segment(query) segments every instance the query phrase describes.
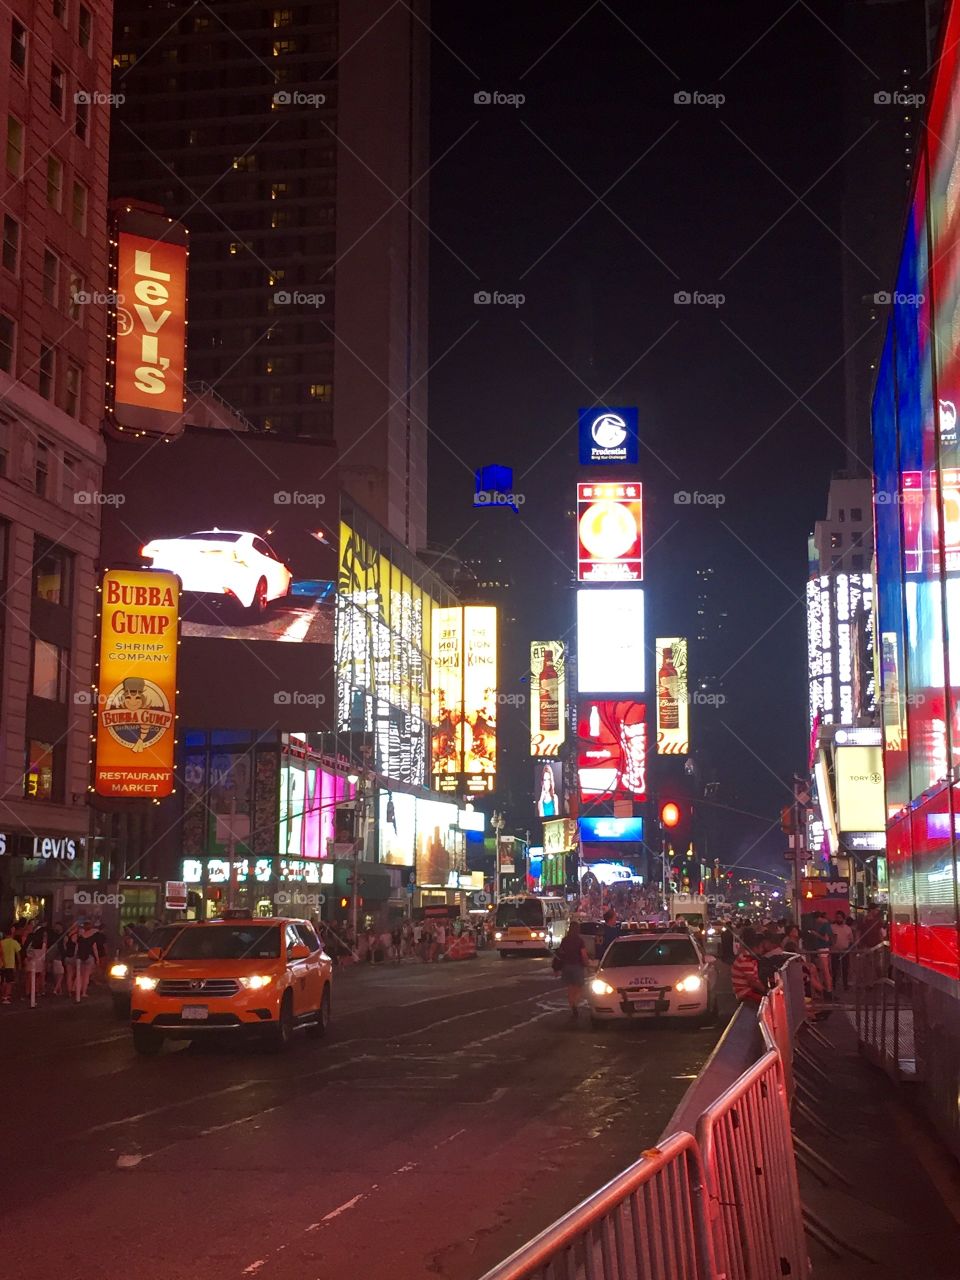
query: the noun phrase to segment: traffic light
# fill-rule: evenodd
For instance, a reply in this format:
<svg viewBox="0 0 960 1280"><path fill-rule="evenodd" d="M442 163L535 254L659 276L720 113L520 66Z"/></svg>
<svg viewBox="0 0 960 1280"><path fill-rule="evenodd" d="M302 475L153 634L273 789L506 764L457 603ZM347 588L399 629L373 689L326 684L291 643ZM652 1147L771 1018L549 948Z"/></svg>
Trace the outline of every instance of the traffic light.
<svg viewBox="0 0 960 1280"><path fill-rule="evenodd" d="M347 897L340 897L340 908L345 910L349 907L350 903L350 899Z"/></svg>
<svg viewBox="0 0 960 1280"><path fill-rule="evenodd" d="M681 813L680 808L674 801L668 801L661 806L660 813L661 824L666 828L672 829L678 826L681 820Z"/></svg>

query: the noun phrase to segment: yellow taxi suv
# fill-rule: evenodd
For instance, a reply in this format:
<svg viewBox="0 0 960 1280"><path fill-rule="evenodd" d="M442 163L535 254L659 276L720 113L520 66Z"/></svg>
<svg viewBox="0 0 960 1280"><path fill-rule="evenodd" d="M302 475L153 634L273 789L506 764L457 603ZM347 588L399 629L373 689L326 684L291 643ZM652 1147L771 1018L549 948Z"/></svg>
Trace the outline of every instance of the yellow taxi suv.
<svg viewBox="0 0 960 1280"><path fill-rule="evenodd" d="M139 1054L152 1055L160 1052L166 1039L191 1040L215 1033L263 1039L280 1051L290 1046L296 1029L303 1026L309 1036L325 1035L331 1015L332 963L309 921L285 918L230 917L222 920L186 924L157 961L134 976L130 1013L134 1047Z"/></svg>

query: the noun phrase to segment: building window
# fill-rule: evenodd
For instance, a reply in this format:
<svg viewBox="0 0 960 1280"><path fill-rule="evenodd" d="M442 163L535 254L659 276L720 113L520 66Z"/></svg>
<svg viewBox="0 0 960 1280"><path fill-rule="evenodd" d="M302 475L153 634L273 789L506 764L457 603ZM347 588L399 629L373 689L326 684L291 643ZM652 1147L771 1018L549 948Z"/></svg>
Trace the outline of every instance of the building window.
<svg viewBox="0 0 960 1280"><path fill-rule="evenodd" d="M834 532L831 536L830 544L832 549L837 549L842 547L843 541L842 533Z"/></svg>
<svg viewBox="0 0 960 1280"><path fill-rule="evenodd" d="M289 190L288 182L276 182L271 185L271 199L275 200L288 194Z"/></svg>
<svg viewBox="0 0 960 1280"><path fill-rule="evenodd" d="M36 446L34 486L37 496L46 497L49 484L50 450L44 442L38 441Z"/></svg>
<svg viewBox="0 0 960 1280"><path fill-rule="evenodd" d="M79 300L84 291L83 275L74 270L70 270L66 305L66 311L69 318L73 321L79 323L82 316L82 302Z"/></svg>
<svg viewBox="0 0 960 1280"><path fill-rule="evenodd" d="M16 334L16 324L12 318L0 312L0 371L12 375L14 371Z"/></svg>
<svg viewBox="0 0 960 1280"><path fill-rule="evenodd" d="M24 149L25 144L23 123L15 117L8 114L7 122L6 171L12 176L19 179L23 171Z"/></svg>
<svg viewBox="0 0 960 1280"><path fill-rule="evenodd" d="M34 552L34 596L54 604L69 606L70 598L72 560L70 554L59 546L50 543L38 537L35 541Z"/></svg>
<svg viewBox="0 0 960 1280"><path fill-rule="evenodd" d="M65 701L66 676L69 664L66 653L57 646L34 637L33 644L33 663L32 690L33 696L53 701Z"/></svg>
<svg viewBox="0 0 960 1280"><path fill-rule="evenodd" d="M115 53L113 57L113 68L125 72L130 70L134 65L136 61L136 54L131 52L126 53Z"/></svg>
<svg viewBox="0 0 960 1280"><path fill-rule="evenodd" d="M55 354L53 346L42 342L40 349L40 355L38 365L38 387L40 394L49 400L53 400L55 373Z"/></svg>
<svg viewBox="0 0 960 1280"><path fill-rule="evenodd" d="M22 74L26 73L27 55L27 30L23 24L15 18L12 21L11 31L10 60L15 70Z"/></svg>
<svg viewBox="0 0 960 1280"><path fill-rule="evenodd" d="M293 21L293 11L290 9L278 9L273 11L273 17L272 24L275 29L292 25Z"/></svg>
<svg viewBox="0 0 960 1280"><path fill-rule="evenodd" d="M295 53L299 51L299 42L294 39L280 39L273 42L273 56L277 57Z"/></svg>
<svg viewBox="0 0 960 1280"><path fill-rule="evenodd" d="M79 417L80 402L81 374L80 366L68 361L65 378L64 409L71 417Z"/></svg>
<svg viewBox="0 0 960 1280"><path fill-rule="evenodd" d="M310 385L310 396L312 399L327 402L331 399L332 391L332 385L325 383L316 383Z"/></svg>
<svg viewBox="0 0 960 1280"><path fill-rule="evenodd" d="M256 168L256 157L252 154L245 154L234 158L232 167L237 171L242 172L253 172Z"/></svg>
<svg viewBox="0 0 960 1280"><path fill-rule="evenodd" d="M65 453L63 460L63 499L72 501L79 490L80 478L80 463L78 459Z"/></svg>
<svg viewBox="0 0 960 1280"><path fill-rule="evenodd" d="M58 782L55 772L55 750L52 744L29 738L26 743L26 764L24 776L24 797L31 800L48 801L55 799Z"/></svg>
<svg viewBox="0 0 960 1280"><path fill-rule="evenodd" d="M844 523L846 518L846 514L845 509L841 508L838 513L838 519L840 523Z"/></svg>
<svg viewBox="0 0 960 1280"><path fill-rule="evenodd" d="M49 95L50 105L59 116L63 116L65 92L65 74L59 66L52 64L50 76Z"/></svg>
<svg viewBox="0 0 960 1280"><path fill-rule="evenodd" d="M78 41L81 47L89 56L91 52L93 19L91 10L85 5L81 4L79 8L78 29Z"/></svg>
<svg viewBox="0 0 960 1280"><path fill-rule="evenodd" d="M63 181L63 164L59 158L51 154L47 159L47 205L59 212L62 207Z"/></svg>
<svg viewBox="0 0 960 1280"><path fill-rule="evenodd" d="M854 572L862 572L864 568L864 558L862 554L852 554L852 564Z"/></svg>
<svg viewBox="0 0 960 1280"><path fill-rule="evenodd" d="M86 91L80 90L75 96L75 110L74 133L84 143L88 142L89 126L89 114L90 94Z"/></svg>
<svg viewBox="0 0 960 1280"><path fill-rule="evenodd" d="M2 261L3 267L14 275L18 275L19 265L20 233L20 224L14 217L5 213L3 217L3 234Z"/></svg>
<svg viewBox="0 0 960 1280"><path fill-rule="evenodd" d="M56 254L48 248L44 248L43 258L42 291L44 301L53 306L57 306L58 294L59 270L60 265Z"/></svg>
<svg viewBox="0 0 960 1280"><path fill-rule="evenodd" d="M81 234L85 233L87 213L87 188L80 182L74 181L72 187L71 216L71 226Z"/></svg>
<svg viewBox="0 0 960 1280"><path fill-rule="evenodd" d="M66 0L52 0L52 8L54 16L63 26L67 26L67 5Z"/></svg>
<svg viewBox="0 0 960 1280"><path fill-rule="evenodd" d="M209 16L204 15L194 17L193 26L194 32L204 32L209 30L211 25Z"/></svg>
<svg viewBox="0 0 960 1280"><path fill-rule="evenodd" d="M861 508L856 508L851 508L850 515L851 521L859 523L863 521L863 513Z"/></svg>

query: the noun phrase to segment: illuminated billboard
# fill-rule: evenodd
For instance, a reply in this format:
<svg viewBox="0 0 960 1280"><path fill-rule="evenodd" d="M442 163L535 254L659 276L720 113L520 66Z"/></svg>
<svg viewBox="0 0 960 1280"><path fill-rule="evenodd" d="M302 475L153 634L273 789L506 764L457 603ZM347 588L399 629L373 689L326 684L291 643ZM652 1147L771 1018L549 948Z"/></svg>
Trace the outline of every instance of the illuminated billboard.
<svg viewBox="0 0 960 1280"><path fill-rule="evenodd" d="M643 579L642 538L642 486L637 482L611 483L580 482L577 486L578 555L578 580L584 582L620 582L639 581Z"/></svg>
<svg viewBox="0 0 960 1280"><path fill-rule="evenodd" d="M645 691L644 668L644 603L643 588L619 588L578 589L577 594L577 619L578 691L582 694L637 694Z"/></svg>
<svg viewBox="0 0 960 1280"><path fill-rule="evenodd" d="M402 793L386 794L381 792L379 800L379 860L381 864L415 868L417 885L447 885L451 871L458 876L466 871L466 836L458 826L458 810L456 804L437 800L427 800Z"/></svg>
<svg viewBox="0 0 960 1280"><path fill-rule="evenodd" d="M834 753L834 768L839 826L840 833L883 832L886 826L882 747L876 746L837 746Z"/></svg>
<svg viewBox="0 0 960 1280"><path fill-rule="evenodd" d="M580 820L581 839L585 842L639 842L643 840L644 823L642 817L629 817L583 816Z"/></svg>
<svg viewBox="0 0 960 1280"><path fill-rule="evenodd" d="M533 783L535 804L537 813L540 818L549 819L565 816L562 770L562 764L558 761L538 761L534 766L534 778Z"/></svg>
<svg viewBox="0 0 960 1280"><path fill-rule="evenodd" d="M687 640L680 637L656 638L655 646L657 678L656 723L658 753L668 755L684 755L689 753L689 690L687 664Z"/></svg>
<svg viewBox="0 0 960 1280"><path fill-rule="evenodd" d="M101 622L94 788L98 796L163 798L173 792L174 726L176 713L179 582L172 574L116 570L104 574L101 597Z"/></svg>
<svg viewBox="0 0 960 1280"><path fill-rule="evenodd" d="M476 793L491 790L496 772L497 617L496 606L452 606L433 609L431 664L432 668L433 734L431 769L436 789L450 792L464 790Z"/></svg>
<svg viewBox="0 0 960 1280"><path fill-rule="evenodd" d="M127 210L120 215L115 234L116 321L114 339L113 385L108 390L115 424L122 429L151 434L172 434L182 430L185 382L188 238L185 229L158 214Z"/></svg>
<svg viewBox="0 0 960 1280"><path fill-rule="evenodd" d="M565 645L561 640L549 641L535 641L531 643L530 670L530 751L532 756L557 757L565 740L566 720L566 678Z"/></svg>
<svg viewBox="0 0 960 1280"><path fill-rule="evenodd" d="M645 704L634 701L605 701L581 700L578 710L578 774L581 799L587 801L624 798L643 801L647 794L647 771L648 730Z"/></svg>
<svg viewBox="0 0 960 1280"><path fill-rule="evenodd" d="M864 664L857 664L858 615L869 615L873 608L873 581L871 573L837 573L811 578L807 584L807 605L809 716L810 727L819 720L820 724L852 724L860 714L873 714L876 707L876 689L870 685L869 696L864 696L863 681L857 666L862 665L864 673L873 666L873 631L864 632L867 651Z"/></svg>
<svg viewBox="0 0 960 1280"><path fill-rule="evenodd" d="M638 460L638 411L636 407L596 407L579 409L579 456L581 464L636 464Z"/></svg>

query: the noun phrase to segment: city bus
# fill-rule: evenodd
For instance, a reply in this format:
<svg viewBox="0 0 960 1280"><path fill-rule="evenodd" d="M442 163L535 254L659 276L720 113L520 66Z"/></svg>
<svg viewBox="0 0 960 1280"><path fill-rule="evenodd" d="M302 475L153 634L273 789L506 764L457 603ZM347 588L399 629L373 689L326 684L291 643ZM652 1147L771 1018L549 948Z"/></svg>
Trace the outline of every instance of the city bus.
<svg viewBox="0 0 960 1280"><path fill-rule="evenodd" d="M502 898L497 907L495 919L494 943L503 959L519 953L547 954L555 949L567 931L570 911L563 897L540 897L529 894Z"/></svg>

